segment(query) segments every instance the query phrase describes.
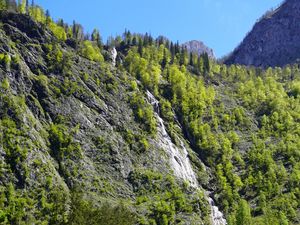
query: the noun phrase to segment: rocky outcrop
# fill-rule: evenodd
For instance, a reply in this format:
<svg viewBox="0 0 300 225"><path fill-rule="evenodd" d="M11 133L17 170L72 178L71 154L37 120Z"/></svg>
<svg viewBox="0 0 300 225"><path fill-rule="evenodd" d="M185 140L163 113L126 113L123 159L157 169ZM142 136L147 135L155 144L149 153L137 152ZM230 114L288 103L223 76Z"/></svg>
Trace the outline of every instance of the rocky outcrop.
<svg viewBox="0 0 300 225"><path fill-rule="evenodd" d="M281 6L274 10L267 12L254 26L252 30L243 41L225 61L226 64L237 64L258 66L265 67L283 66L289 64L297 62L300 58L300 14L300 1L296 0L286 0Z"/></svg>
<svg viewBox="0 0 300 225"><path fill-rule="evenodd" d="M207 53L209 57L214 59L215 57L213 50L205 45L203 42L194 40L192 41L187 42L182 45L184 47L186 47L187 51L190 52L194 53L199 55L199 56L205 53Z"/></svg>

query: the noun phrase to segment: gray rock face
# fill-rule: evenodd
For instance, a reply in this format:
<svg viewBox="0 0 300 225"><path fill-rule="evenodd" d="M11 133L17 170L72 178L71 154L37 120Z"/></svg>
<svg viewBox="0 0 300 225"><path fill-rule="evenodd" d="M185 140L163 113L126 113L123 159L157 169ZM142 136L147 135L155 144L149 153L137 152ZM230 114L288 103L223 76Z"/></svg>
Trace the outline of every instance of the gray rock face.
<svg viewBox="0 0 300 225"><path fill-rule="evenodd" d="M266 67L282 66L297 62L300 57L300 13L300 1L296 0L286 0L280 7L265 14L254 26L252 30L238 47L234 51L225 62L227 64L239 64Z"/></svg>
<svg viewBox="0 0 300 225"><path fill-rule="evenodd" d="M215 58L215 56L213 50L205 45L203 42L194 40L192 41L190 41L183 44L183 46L187 48L188 52L196 53L196 54L200 55L206 53L208 54L209 58Z"/></svg>

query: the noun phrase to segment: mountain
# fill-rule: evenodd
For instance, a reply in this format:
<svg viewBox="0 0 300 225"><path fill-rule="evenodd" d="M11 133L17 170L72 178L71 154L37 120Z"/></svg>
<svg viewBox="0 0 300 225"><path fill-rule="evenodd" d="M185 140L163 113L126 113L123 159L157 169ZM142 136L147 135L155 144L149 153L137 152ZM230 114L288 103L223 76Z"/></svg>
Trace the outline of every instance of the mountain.
<svg viewBox="0 0 300 225"><path fill-rule="evenodd" d="M300 58L300 37L299 32L300 28L299 24L300 16L300 2L296 0L285 0L281 6L266 13L254 26L242 42L233 52L225 62L227 64L237 64L258 66L267 67L283 66L297 62Z"/></svg>
<svg viewBox="0 0 300 225"><path fill-rule="evenodd" d="M214 59L215 57L213 50L205 45L204 43L200 41L193 40L188 42L187 42L183 44L182 45L184 48L185 46L189 53L194 53L200 56L201 55L205 53L207 53L209 57L210 58Z"/></svg>
<svg viewBox="0 0 300 225"><path fill-rule="evenodd" d="M189 225L194 224L231 225L254 224L261 225L300 224L300 130L299 126L300 104L300 70L298 64L266 70L238 65L227 66L207 57L186 54L186 50L162 37L154 38L148 34L138 34L127 31L104 44L97 29L90 35L84 33L81 25L76 23L69 25L60 20L55 23L41 7L34 5L26 7L26 1L15 2L0 1L0 219L0 224L111 225Z"/></svg>

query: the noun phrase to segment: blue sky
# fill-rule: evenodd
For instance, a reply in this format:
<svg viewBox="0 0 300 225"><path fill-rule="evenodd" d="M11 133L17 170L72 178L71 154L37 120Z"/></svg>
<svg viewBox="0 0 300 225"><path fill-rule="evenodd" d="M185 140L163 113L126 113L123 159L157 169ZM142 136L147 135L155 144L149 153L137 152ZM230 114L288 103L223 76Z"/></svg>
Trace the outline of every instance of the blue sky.
<svg viewBox="0 0 300 225"><path fill-rule="evenodd" d="M132 32L143 33L148 32L154 36L163 35L174 41L178 41L182 43L189 40L200 40L213 49L217 57L221 57L233 50L242 40L246 34L252 27L256 21L265 11L277 6L283 0L183 0L145 0L147 1L137 0L40 0L35 0L36 4L40 5L45 9L49 9L51 16L55 19L61 18L70 23L74 20L82 24L87 32L91 32L93 28L99 28L104 40L111 35L122 34L126 28Z"/></svg>

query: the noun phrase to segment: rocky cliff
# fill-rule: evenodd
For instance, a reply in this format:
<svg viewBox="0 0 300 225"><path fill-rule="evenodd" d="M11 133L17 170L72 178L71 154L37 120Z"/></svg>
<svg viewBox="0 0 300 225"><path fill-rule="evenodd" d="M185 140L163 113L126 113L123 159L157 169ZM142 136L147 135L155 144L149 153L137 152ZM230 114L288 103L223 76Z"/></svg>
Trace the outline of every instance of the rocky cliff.
<svg viewBox="0 0 300 225"><path fill-rule="evenodd" d="M268 12L255 24L252 30L245 38L242 42L233 52L225 62L227 64L239 64L267 67L282 66L298 62L300 55L300 34L299 36L300 27L299 23L300 17L300 2L296 0L287 0L278 8Z"/></svg>

